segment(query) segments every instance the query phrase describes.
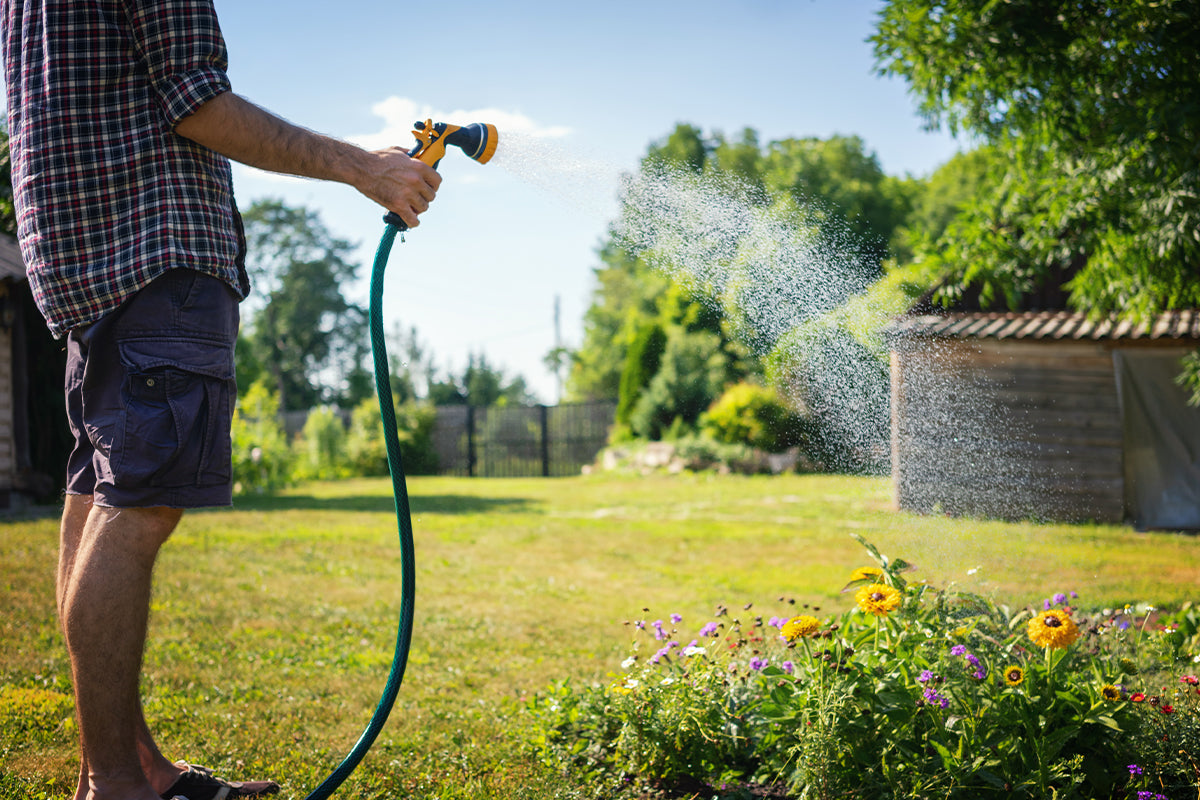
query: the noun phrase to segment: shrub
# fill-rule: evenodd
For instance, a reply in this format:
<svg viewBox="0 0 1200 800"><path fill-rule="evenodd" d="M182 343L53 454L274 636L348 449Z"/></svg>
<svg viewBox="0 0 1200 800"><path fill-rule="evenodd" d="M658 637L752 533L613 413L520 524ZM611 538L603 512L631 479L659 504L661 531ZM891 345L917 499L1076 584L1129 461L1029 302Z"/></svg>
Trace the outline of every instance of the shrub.
<svg viewBox="0 0 1200 800"><path fill-rule="evenodd" d="M533 745L545 761L567 765L594 780L630 773L650 783L769 784L796 798L975 797L1171 800L1194 797L1200 774L1200 682L1195 675L1200 634L1188 632L1191 613L1161 629L1151 630L1149 608L1083 613L1070 592L1053 596L1038 607L1012 612L977 595L907 582L908 563L887 558L863 541L874 563L848 577L853 608L825 620L786 605L777 616L731 616L723 610L699 629L684 627L682 617L636 622L633 649L620 674L593 687L558 686L529 705L540 730Z"/></svg>
<svg viewBox="0 0 1200 800"><path fill-rule="evenodd" d="M659 370L667 338L661 325L654 323L641 329L630 345L620 379L618 398L615 420L620 426L627 426L637 402L645 389Z"/></svg>
<svg viewBox="0 0 1200 800"><path fill-rule="evenodd" d="M636 403L630 418L630 426L635 434L645 439L658 440L669 435L673 437L693 430L700 415L717 397L723 384L728 359L721 349L720 336L704 331L689 332L677 327L668 336L660 368Z"/></svg>
<svg viewBox="0 0 1200 800"><path fill-rule="evenodd" d="M350 473L346 457L346 427L337 410L329 406L320 406L309 411L302 431L295 443L297 457L295 461L294 476L297 480L326 480L348 477Z"/></svg>
<svg viewBox="0 0 1200 800"><path fill-rule="evenodd" d="M346 450L348 466L352 474L367 476L387 475L389 471L384 433L377 400L365 399L352 412ZM432 438L436 417L436 408L430 405L409 402L396 405L397 437L406 474L431 474L436 472L438 464Z"/></svg>
<svg viewBox="0 0 1200 800"><path fill-rule="evenodd" d="M287 486L290 480L292 456L285 433L279 419L279 398L264 381L254 383L237 402L231 428L233 452L233 479L236 493L268 493Z"/></svg>
<svg viewBox="0 0 1200 800"><path fill-rule="evenodd" d="M788 406L773 389L745 382L730 386L705 413L700 420L702 430L717 441L730 444L742 443L775 454L800 443L803 423L802 417Z"/></svg>

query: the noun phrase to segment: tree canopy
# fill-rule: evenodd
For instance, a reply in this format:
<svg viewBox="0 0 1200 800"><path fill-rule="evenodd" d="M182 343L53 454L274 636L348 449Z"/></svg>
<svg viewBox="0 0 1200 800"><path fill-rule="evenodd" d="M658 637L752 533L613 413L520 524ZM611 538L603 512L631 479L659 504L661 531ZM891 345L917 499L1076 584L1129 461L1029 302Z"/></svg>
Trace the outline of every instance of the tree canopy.
<svg viewBox="0 0 1200 800"><path fill-rule="evenodd" d="M891 0L882 8L873 42L881 72L906 78L928 121L992 146L998 154L993 190L972 198L940 238L917 254L942 280L941 299L952 300L975 291L983 305L1018 307L1049 284L1066 290L1074 307L1100 314L1117 312L1141 320L1167 308L1200 307L1200 53L1200 2L1194 0L1011 0L989 3L964 3L941 0Z"/></svg>

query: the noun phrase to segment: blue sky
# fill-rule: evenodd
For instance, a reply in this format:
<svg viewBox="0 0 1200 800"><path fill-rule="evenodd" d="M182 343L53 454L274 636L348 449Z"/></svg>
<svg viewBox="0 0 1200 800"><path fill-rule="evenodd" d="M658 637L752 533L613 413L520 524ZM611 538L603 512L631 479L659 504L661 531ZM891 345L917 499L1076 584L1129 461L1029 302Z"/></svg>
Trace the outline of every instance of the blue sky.
<svg viewBox="0 0 1200 800"><path fill-rule="evenodd" d="M681 121L732 136L751 126L762 140L857 133L889 174L927 174L957 150L949 134L925 132L903 82L876 77L869 43L879 3L866 0L694 0L690 2L520 2L421 4L365 0L269 2L265 0L215 0L230 53L230 76L236 92L300 125L366 145L412 145L411 122L426 116L460 124L490 120L501 129L497 163L481 167L454 151L440 165L445 181L432 208L392 254L384 300L388 320L414 326L442 366L464 367L468 352L481 352L510 374L522 374L544 401L555 401L555 383L540 361L554 343L554 298L561 298L563 341L577 346L598 260L594 252L608 225L617 174L634 168L650 142L663 138ZM381 211L350 189L235 168L235 188L241 205L269 195L316 210L335 234L361 244L362 282L346 292L363 303L373 250L382 231ZM512 142L544 141L549 153L531 184L523 162L515 172L499 167L508 131Z"/></svg>

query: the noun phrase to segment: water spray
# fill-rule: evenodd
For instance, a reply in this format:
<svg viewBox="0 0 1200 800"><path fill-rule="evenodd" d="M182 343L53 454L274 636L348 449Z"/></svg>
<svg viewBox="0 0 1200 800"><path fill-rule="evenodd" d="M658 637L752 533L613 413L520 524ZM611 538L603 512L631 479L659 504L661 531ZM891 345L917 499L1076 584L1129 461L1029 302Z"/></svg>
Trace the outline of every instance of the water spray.
<svg viewBox="0 0 1200 800"><path fill-rule="evenodd" d="M325 800L345 781L371 747L388 718L404 676L411 642L415 595L415 559L410 507L399 444L382 319L383 278L391 248L397 233L402 233L409 228L397 214L390 212L384 216L386 227L375 256L370 286L369 322L376 387L384 433L389 470L392 480L401 558L401 604L395 650L390 672L380 701L367 727L351 751L329 776L305 800ZM499 137L494 125L481 123L459 126L427 120L415 122L413 132L418 142L408 155L436 168L446 153L446 145L454 145L475 161L486 164L495 152Z"/></svg>

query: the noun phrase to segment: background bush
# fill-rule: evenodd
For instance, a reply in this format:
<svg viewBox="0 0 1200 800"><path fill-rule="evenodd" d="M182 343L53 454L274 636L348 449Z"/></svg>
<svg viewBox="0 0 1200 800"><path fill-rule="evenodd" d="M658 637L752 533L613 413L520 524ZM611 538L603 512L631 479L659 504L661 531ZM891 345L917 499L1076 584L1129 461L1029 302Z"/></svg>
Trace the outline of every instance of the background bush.
<svg viewBox="0 0 1200 800"><path fill-rule="evenodd" d="M789 407L773 389L751 383L743 382L729 387L701 418L701 429L718 441L729 444L742 443L767 452L777 453L801 442L804 421L800 414Z"/></svg>

